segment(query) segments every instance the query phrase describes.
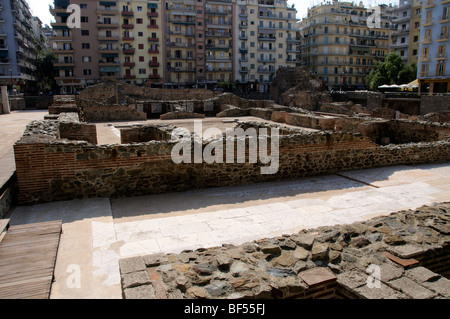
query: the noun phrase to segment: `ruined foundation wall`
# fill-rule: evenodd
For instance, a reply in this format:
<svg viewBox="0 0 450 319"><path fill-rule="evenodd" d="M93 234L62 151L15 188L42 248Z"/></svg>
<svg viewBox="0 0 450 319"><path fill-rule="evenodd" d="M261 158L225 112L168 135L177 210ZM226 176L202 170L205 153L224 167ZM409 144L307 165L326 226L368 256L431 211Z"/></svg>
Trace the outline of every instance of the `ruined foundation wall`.
<svg viewBox="0 0 450 319"><path fill-rule="evenodd" d="M298 177L335 173L341 171L395 165L416 164L445 161L450 160L450 142L426 143L379 147L365 137L357 134L322 132L280 136L279 172L273 175L261 175L261 167L270 166L259 163L252 164L220 164L174 164L170 155L175 143L156 141L131 145L115 145L99 146L81 142L54 140L25 136L14 146L19 188L19 202L23 204L75 199L80 198L137 196L155 193L174 192L204 188L240 185Z"/></svg>

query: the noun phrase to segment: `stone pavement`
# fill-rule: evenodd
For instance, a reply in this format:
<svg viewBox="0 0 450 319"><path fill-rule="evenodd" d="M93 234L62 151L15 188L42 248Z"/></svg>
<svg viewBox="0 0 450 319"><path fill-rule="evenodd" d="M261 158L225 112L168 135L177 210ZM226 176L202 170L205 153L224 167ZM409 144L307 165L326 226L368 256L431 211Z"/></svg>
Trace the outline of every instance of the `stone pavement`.
<svg viewBox="0 0 450 319"><path fill-rule="evenodd" d="M48 112L47 110L29 110L25 111L13 111L9 114L4 114L0 115L0 187L6 183L15 171L15 164L13 146L16 141L21 137L26 126L30 122L34 120L42 120Z"/></svg>
<svg viewBox="0 0 450 319"><path fill-rule="evenodd" d="M55 272L55 281L52 288L52 298L122 298L118 262L120 258L157 253L179 253L184 250L219 246L225 243L239 244L258 239L294 233L304 229L357 222L404 209L408 209L450 200L450 163L413 166L401 166L346 172L334 175L235 187L231 187L120 199L91 199L16 207L11 216L11 225L61 219L63 228Z"/></svg>

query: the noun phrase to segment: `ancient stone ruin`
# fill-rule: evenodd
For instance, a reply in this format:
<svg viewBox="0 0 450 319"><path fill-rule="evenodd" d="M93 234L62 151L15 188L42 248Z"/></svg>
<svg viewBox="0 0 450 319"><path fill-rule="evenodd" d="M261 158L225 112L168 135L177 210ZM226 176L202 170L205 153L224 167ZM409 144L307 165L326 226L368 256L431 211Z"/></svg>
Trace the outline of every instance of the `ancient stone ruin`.
<svg viewBox="0 0 450 319"><path fill-rule="evenodd" d="M158 254L122 259L120 265L123 293L125 299L282 299L290 298L303 299L448 299L450 295L450 203L394 213L388 216L348 225L305 230L295 234L287 234L279 237L263 239L237 246L224 244L220 247L200 248L194 251L184 251L179 254Z"/></svg>

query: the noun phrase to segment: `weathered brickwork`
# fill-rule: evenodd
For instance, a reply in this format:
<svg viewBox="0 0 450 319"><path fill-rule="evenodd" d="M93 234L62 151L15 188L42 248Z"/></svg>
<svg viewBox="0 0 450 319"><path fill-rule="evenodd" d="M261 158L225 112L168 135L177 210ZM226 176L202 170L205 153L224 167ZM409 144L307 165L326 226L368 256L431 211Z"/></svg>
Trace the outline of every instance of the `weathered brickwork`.
<svg viewBox="0 0 450 319"><path fill-rule="evenodd" d="M450 202L433 206L425 206L415 210L406 210L354 224L303 230L298 233L248 242L240 246L224 244L220 247L202 247L194 251L187 250L177 254L159 254L126 258L119 261L124 299L278 299L287 298L310 299L450 299L449 263L450 249Z"/></svg>
<svg viewBox="0 0 450 319"><path fill-rule="evenodd" d="M99 146L83 142L60 140L56 136L26 135L14 146L19 187L19 200L21 204L94 197L117 197L136 196L157 193L182 191L192 189L239 185L291 178L336 173L340 171L384 166L441 162L450 160L450 142L415 143L400 145L379 146L360 134L322 132L281 135L279 143L279 168L277 173L272 175L261 175L261 168L269 166L261 163L249 164L247 159L246 164L227 163L224 157L224 163L176 164L172 161L171 152L176 142L164 141L152 141L144 143L128 145L109 145ZM246 144L246 155L251 152ZM203 149L208 145L204 142Z"/></svg>

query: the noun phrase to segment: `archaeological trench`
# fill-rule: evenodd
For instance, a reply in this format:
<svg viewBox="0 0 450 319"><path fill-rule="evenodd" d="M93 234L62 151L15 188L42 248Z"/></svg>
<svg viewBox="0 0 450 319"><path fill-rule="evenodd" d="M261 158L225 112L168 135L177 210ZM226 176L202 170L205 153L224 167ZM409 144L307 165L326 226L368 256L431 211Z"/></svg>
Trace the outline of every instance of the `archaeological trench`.
<svg viewBox="0 0 450 319"><path fill-rule="evenodd" d="M450 127L448 123L410 117L383 109L370 110L360 105L333 103L327 94L319 91L310 95L309 105L299 105L296 93L286 89L275 101L242 99L232 94L195 90L149 90L125 84L109 83L88 88L73 100L65 98L57 99L44 120L29 124L22 137L14 146L18 186L18 202L22 205L77 199L104 197L115 198L216 187L240 185L336 173L343 171L388 166L446 162L450 160ZM240 246L226 245L173 254L160 254L123 259L119 262L124 298L300 298L418 298L450 298L450 245L450 203L442 203L409 211L395 212L391 215L356 224L305 230L275 238L257 240ZM168 124L148 124L147 119L209 119L222 119L242 129L279 130L279 168L277 173L266 175L260 174L263 163L219 163L175 164L171 158L171 151L178 141L170 139L176 127ZM121 144L98 145L96 122L131 121L133 125L119 126ZM368 281L371 271L369 265L380 266L381 280L379 289L373 289ZM245 140L245 154L249 154L252 135ZM211 140L204 140L200 142L204 149ZM268 145L272 136L267 133ZM242 142L235 138L232 143Z"/></svg>

